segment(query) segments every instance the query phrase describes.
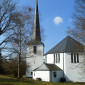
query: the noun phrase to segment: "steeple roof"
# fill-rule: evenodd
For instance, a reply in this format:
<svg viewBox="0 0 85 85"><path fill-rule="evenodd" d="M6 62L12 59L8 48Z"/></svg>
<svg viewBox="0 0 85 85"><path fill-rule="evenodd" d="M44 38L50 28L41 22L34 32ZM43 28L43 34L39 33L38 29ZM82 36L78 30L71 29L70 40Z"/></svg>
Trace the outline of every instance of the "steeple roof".
<svg viewBox="0 0 85 85"><path fill-rule="evenodd" d="M41 38L40 29L39 17L38 6L38 1L36 0L36 5L35 10L34 21L32 34L32 40L37 42L41 42Z"/></svg>
<svg viewBox="0 0 85 85"><path fill-rule="evenodd" d="M51 54L59 52L83 52L84 50L84 45L83 45L71 37L69 36L67 36L67 37L63 39L63 40L50 50L45 54Z"/></svg>

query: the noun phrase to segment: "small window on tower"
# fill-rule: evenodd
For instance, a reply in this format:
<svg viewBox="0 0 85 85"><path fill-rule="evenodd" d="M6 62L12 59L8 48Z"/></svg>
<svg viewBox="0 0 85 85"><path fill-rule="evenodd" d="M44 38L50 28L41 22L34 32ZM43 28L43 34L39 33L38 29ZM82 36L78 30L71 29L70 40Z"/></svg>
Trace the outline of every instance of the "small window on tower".
<svg viewBox="0 0 85 85"><path fill-rule="evenodd" d="M35 45L33 51L36 55L37 51L37 47Z"/></svg>
<svg viewBox="0 0 85 85"><path fill-rule="evenodd" d="M31 75L33 75L33 72L31 72Z"/></svg>

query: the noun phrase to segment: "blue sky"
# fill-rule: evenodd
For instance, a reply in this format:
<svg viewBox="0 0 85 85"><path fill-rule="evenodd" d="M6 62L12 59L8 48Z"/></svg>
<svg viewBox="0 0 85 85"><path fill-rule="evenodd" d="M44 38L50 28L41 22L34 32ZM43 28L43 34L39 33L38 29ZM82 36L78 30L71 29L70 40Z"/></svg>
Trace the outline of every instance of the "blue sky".
<svg viewBox="0 0 85 85"><path fill-rule="evenodd" d="M71 17L72 19L72 14L74 10L74 0L38 0L39 9L40 19L40 23L42 29L43 27L45 32L45 36L46 36L44 41L43 41L45 45L44 53L45 52L46 52L52 48L54 46L59 43L62 39L68 35L66 32L68 27L72 27L72 21ZM19 7L24 6L29 6L29 5L33 7L34 9L35 7L36 0L18 0L19 4L18 5Z"/></svg>

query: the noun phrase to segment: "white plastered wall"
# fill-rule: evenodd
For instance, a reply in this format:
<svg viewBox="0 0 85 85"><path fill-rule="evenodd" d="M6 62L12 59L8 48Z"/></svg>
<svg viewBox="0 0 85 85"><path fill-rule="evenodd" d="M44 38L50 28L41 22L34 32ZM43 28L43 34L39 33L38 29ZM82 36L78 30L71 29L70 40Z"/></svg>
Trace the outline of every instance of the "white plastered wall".
<svg viewBox="0 0 85 85"><path fill-rule="evenodd" d="M41 78L43 82L44 81L50 82L50 71L33 71L33 79L37 80L35 79L40 78Z"/></svg>
<svg viewBox="0 0 85 85"><path fill-rule="evenodd" d="M33 51L33 45L28 47L27 50L26 60L27 68L28 71L26 71L26 77L31 77L33 76L29 74L32 74L30 72L35 69L42 65L43 63L43 45L41 43L40 45L36 45L37 47L37 54L34 54ZM30 66L30 70L29 68ZM28 66L29 66L29 67L28 68Z"/></svg>
<svg viewBox="0 0 85 85"><path fill-rule="evenodd" d="M67 82L71 81L76 82L85 82L85 76L84 75L85 73L83 73L83 66L85 68L83 65L84 64L72 63L71 62L71 53L60 53L60 63L54 63L54 54L48 54L44 57L46 57L46 61L45 59L46 63L53 64L55 64L59 67L64 71L64 77L66 77ZM85 58L84 54L85 55L84 53L83 53L79 53L79 59L80 63L84 60L85 60L84 56Z"/></svg>
<svg viewBox="0 0 85 85"><path fill-rule="evenodd" d="M51 72L52 74L52 82L60 82L60 78L63 77L63 71L53 71ZM53 72L56 72L56 77L54 77Z"/></svg>
<svg viewBox="0 0 85 85"><path fill-rule="evenodd" d="M85 82L85 77L83 71L83 69L81 68L85 67L81 65L83 64L77 63L71 63L71 53L66 53L65 55L66 65L65 63L66 67L66 75L67 81L80 82ZM84 57L82 53L79 53L79 62L82 62L83 61L83 57Z"/></svg>
<svg viewBox="0 0 85 85"><path fill-rule="evenodd" d="M54 63L54 54L48 54L45 56L46 60L45 59L46 63L47 63L51 64L55 64L63 70L63 63L63 59L65 55L65 53L60 53L60 63L55 63L57 62ZM55 60L56 60L56 59L55 58ZM65 61L65 58L64 60ZM65 62L64 62L64 63L65 63Z"/></svg>

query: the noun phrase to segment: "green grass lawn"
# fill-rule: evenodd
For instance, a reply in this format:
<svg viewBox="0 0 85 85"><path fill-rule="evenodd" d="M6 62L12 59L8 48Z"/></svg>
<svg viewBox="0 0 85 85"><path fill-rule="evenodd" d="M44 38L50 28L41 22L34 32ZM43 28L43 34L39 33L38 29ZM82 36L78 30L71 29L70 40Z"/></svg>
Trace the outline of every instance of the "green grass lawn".
<svg viewBox="0 0 85 85"><path fill-rule="evenodd" d="M85 85L85 83L59 83L45 82L36 81L29 79L25 78L19 79L21 80L8 76L0 75L0 85Z"/></svg>

